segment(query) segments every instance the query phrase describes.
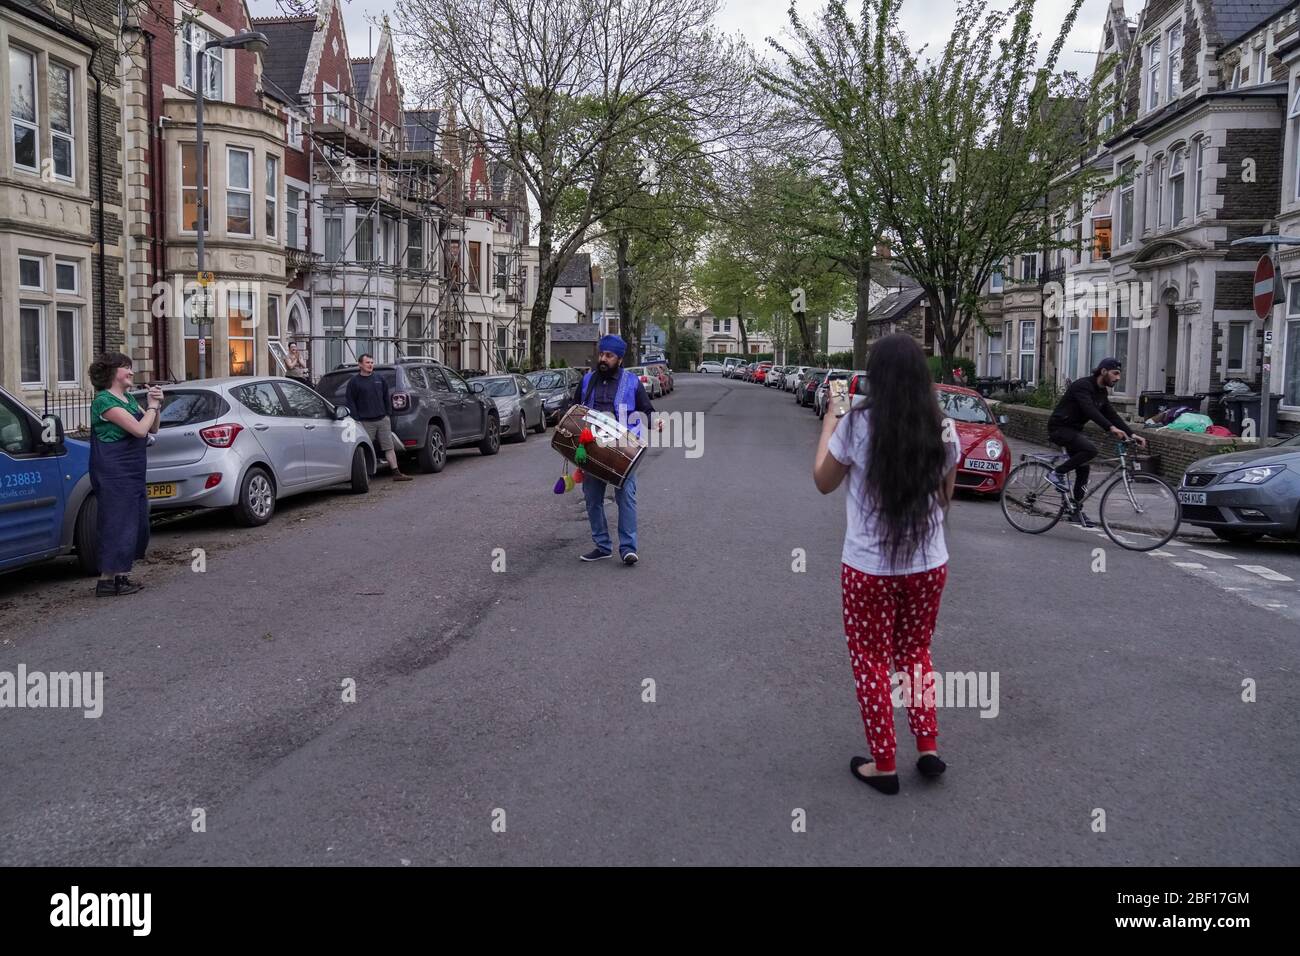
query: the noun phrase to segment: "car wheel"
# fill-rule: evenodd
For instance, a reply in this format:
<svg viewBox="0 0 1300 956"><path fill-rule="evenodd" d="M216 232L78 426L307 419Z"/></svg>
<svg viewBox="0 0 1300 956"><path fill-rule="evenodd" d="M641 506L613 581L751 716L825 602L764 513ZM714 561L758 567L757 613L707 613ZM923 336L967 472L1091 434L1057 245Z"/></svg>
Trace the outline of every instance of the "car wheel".
<svg viewBox="0 0 1300 956"><path fill-rule="evenodd" d="M1240 543L1254 543L1260 540L1264 535L1258 532L1240 531L1229 529L1213 528L1213 532L1219 539L1227 542Z"/></svg>
<svg viewBox="0 0 1300 956"><path fill-rule="evenodd" d="M547 422L544 408L539 414L538 422L534 432L537 434L545 434L547 427Z"/></svg>
<svg viewBox="0 0 1300 956"><path fill-rule="evenodd" d="M363 447L358 446L355 450L351 466L350 485L353 494L363 494L369 492L371 472L369 468L366 454Z"/></svg>
<svg viewBox="0 0 1300 956"><path fill-rule="evenodd" d="M238 500L233 509L234 517L239 524L246 527L253 527L266 524L273 514L275 507L275 491L274 484L268 471L260 466L254 466L248 470L241 483ZM356 466L354 458L354 475Z"/></svg>
<svg viewBox="0 0 1300 956"><path fill-rule="evenodd" d="M500 430L499 419L494 415L488 415L487 432L477 447L484 456L495 455L500 449Z"/></svg>
<svg viewBox="0 0 1300 956"><path fill-rule="evenodd" d="M80 571L86 575L98 575L99 568L97 514L97 497L91 493L84 500L78 513L74 530L74 543L77 553L77 558Z"/></svg>
<svg viewBox="0 0 1300 956"><path fill-rule="evenodd" d="M528 429L526 420L526 416L522 408L519 413L518 426L518 434L511 439L516 443L523 443L527 441Z"/></svg>
<svg viewBox="0 0 1300 956"><path fill-rule="evenodd" d="M439 473L445 466L447 455L446 442L441 427L436 423L431 423L429 428L424 447L417 452L417 463L420 470L425 473Z"/></svg>

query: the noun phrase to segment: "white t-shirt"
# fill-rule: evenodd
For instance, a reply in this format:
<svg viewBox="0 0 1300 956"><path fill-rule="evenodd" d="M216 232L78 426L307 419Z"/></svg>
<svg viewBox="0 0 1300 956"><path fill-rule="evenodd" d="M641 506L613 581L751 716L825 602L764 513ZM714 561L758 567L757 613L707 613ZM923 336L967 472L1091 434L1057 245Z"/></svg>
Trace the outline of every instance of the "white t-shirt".
<svg viewBox="0 0 1300 956"><path fill-rule="evenodd" d="M839 421L831 437L828 448L831 455L842 464L849 466L849 478L846 502L847 524L842 554L843 563L869 575L901 575L928 571L947 563L948 556L942 522L943 510L936 496L932 509L931 531L922 548L918 548L911 558L891 567L887 554L883 551L877 516L863 508L862 497L869 446L869 419L865 413L847 415ZM948 442L948 463L950 468L957 464L961 453L954 428L945 428L945 432L955 440Z"/></svg>

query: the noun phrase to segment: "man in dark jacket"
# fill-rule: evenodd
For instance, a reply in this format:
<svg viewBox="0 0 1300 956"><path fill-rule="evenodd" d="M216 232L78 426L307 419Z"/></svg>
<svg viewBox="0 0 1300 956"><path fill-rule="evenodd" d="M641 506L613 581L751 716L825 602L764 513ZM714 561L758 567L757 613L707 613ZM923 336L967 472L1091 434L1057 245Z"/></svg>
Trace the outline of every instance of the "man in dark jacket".
<svg viewBox="0 0 1300 956"><path fill-rule="evenodd" d="M1116 358L1104 358L1089 377L1080 377L1068 386L1048 421L1049 439L1069 452L1070 457L1048 474L1049 480L1065 495L1070 494L1065 474L1075 470L1074 500L1079 503L1085 494L1090 470L1087 463L1097 455L1096 445L1082 434L1086 423L1092 421L1121 440L1134 437L1143 448L1146 440L1136 435L1108 401L1109 388L1113 387L1121 377L1121 364Z"/></svg>
<svg viewBox="0 0 1300 956"><path fill-rule="evenodd" d="M358 361L359 373L348 381L345 392L345 401L353 417L366 432L372 443L384 454L395 481L408 481L412 479L400 471L395 454L395 445L389 416L390 400L389 388L383 377L374 373L374 357L367 353L360 356Z"/></svg>

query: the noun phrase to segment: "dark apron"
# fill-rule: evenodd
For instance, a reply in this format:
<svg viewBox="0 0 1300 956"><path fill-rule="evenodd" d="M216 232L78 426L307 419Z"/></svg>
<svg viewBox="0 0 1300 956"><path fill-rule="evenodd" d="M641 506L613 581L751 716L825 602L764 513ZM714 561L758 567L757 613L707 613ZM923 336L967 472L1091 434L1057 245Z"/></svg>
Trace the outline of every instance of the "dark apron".
<svg viewBox="0 0 1300 956"><path fill-rule="evenodd" d="M147 438L139 438L129 435L115 442L100 442L92 429L90 464L89 471L93 490L96 494L99 544L99 569L101 574L113 573L124 574L130 571L133 561L144 558L149 540L149 506L146 491L147 453ZM136 412L135 419L141 420L144 412Z"/></svg>

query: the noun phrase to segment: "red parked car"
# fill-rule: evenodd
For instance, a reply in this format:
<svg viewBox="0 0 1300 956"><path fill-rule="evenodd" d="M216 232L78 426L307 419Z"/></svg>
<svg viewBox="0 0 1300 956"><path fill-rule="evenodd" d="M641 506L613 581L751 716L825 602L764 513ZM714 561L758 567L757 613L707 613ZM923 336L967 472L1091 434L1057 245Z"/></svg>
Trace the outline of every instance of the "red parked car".
<svg viewBox="0 0 1300 956"><path fill-rule="evenodd" d="M765 381L767 373L773 366L774 362L761 362L755 369L751 380L755 383L761 384Z"/></svg>
<svg viewBox="0 0 1300 956"><path fill-rule="evenodd" d="M1000 494L1011 467L1011 455L1008 443L999 428L1000 420L994 417L985 401L976 391L958 386L939 384L935 388L942 413L954 422L962 451L956 475L956 488L986 494Z"/></svg>
<svg viewBox="0 0 1300 956"><path fill-rule="evenodd" d="M666 367L660 364L650 364L644 367L652 375L656 376L660 380L661 394L665 395L669 393L673 390L673 385L670 377L666 370Z"/></svg>

